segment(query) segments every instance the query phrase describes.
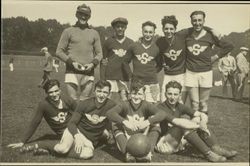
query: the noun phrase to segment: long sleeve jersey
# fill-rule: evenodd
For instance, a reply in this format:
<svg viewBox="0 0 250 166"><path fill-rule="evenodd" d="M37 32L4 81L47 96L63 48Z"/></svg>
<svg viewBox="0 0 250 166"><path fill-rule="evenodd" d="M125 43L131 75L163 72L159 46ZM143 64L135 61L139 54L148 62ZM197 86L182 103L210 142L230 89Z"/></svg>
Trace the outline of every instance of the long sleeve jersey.
<svg viewBox="0 0 250 166"><path fill-rule="evenodd" d="M84 65L92 62L95 66L98 65L99 62L102 58L102 49L100 39L100 37L97 31L93 29L86 27L87 28L82 28L76 24L77 25L68 28L64 30L59 41L56 52L56 56L60 59L65 62L70 58L74 61L78 62ZM66 66L66 73L74 73L92 75L94 74L94 70L90 71L92 72L80 71L74 70L74 68L71 68L67 63Z"/></svg>
<svg viewBox="0 0 250 166"><path fill-rule="evenodd" d="M129 50L130 51L129 54L126 65L128 70L127 72L130 77L134 76L141 80L146 84L153 84L158 83L157 76L158 69L159 53L159 49L155 43L153 43L148 47L147 48L139 41L133 44ZM128 64L131 60L132 61L133 67L133 71L132 73L129 67Z"/></svg>
<svg viewBox="0 0 250 166"><path fill-rule="evenodd" d="M186 55L186 51L185 36L176 34L173 38L171 38L169 42L166 38L167 37L161 37L156 41L156 45L159 47L161 59L161 66L164 62L166 66L164 69L164 73L168 75L175 75L185 73L185 67Z"/></svg>
<svg viewBox="0 0 250 166"><path fill-rule="evenodd" d="M221 58L218 63L218 67L220 71L221 72L225 75L229 75L228 74L231 70L234 71L238 68L237 67L235 59L233 56L226 56L222 58Z"/></svg>
<svg viewBox="0 0 250 166"><path fill-rule="evenodd" d="M166 113L165 116L166 118L160 123L161 129L163 135L167 133L168 129L174 118L181 118L182 115L186 114L190 116L191 117L193 117L195 112L194 110L188 107L183 104L177 103L178 104L174 107L176 108L172 108L168 102L166 100L165 102L158 104L158 106L157 107L162 110Z"/></svg>
<svg viewBox="0 0 250 166"><path fill-rule="evenodd" d="M124 41L121 43L117 41L114 37L111 37L106 40L103 46L103 58L107 58L108 59L108 63L106 67L105 75L105 79L108 80L115 80L128 81L128 77L126 73L123 68L123 64L124 60L128 55L128 50L130 47L134 42L130 39L126 37Z"/></svg>
<svg viewBox="0 0 250 166"><path fill-rule="evenodd" d="M32 119L29 126L23 136L21 140L24 143L26 143L34 133L38 126L42 120L44 118L52 130L58 135L62 135L64 131L67 126L67 124L71 118L72 114L76 107L76 102L70 98L63 95L61 97L62 104L62 108L58 108L54 103L47 98L40 102L38 106L37 110Z"/></svg>
<svg viewBox="0 0 250 166"><path fill-rule="evenodd" d="M98 141L103 133L104 130L107 126L109 121L108 120L106 116L107 111L114 107L116 104L112 100L108 99L103 103L101 104L96 101L95 97L91 97L93 98L90 98L80 102L77 107L69 123L68 124L68 128L71 133L73 136L77 133L77 129L87 138L93 142L95 146L98 142Z"/></svg>
<svg viewBox="0 0 250 166"><path fill-rule="evenodd" d="M159 122L163 120L165 117L165 115L163 111L162 111L152 104L149 103L145 101L143 101L139 104L135 104L130 100L128 101L121 102L121 103L110 110L108 111L107 116L110 120L116 123L121 124L122 124L123 121L126 120L130 121L130 123L136 123L142 121L147 120L151 123L149 124L154 124ZM125 129L129 135L130 135L134 132L127 128L125 128ZM142 132L143 132L143 129L135 132L135 133Z"/></svg>
<svg viewBox="0 0 250 166"><path fill-rule="evenodd" d="M204 30L203 29L204 35L199 38L200 39L195 39L192 34L192 32L186 39L187 55L186 64L186 68L191 71L196 72L204 72L212 70L212 67L211 58L213 55L212 46L215 45L222 49L216 54L220 57L224 56L233 49L233 45L223 40L219 40L214 38L212 34L207 32L208 31Z"/></svg>

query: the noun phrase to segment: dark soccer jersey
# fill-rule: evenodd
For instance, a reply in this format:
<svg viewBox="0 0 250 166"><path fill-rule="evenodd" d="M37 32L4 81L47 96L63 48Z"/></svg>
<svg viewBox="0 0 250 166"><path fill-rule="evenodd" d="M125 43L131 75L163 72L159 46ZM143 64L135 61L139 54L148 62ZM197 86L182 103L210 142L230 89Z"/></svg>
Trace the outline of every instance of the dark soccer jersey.
<svg viewBox="0 0 250 166"><path fill-rule="evenodd" d="M37 110L26 133L25 134L22 139L22 142L27 142L28 140L32 135L33 134L40 123L43 117L54 132L59 135L62 135L72 115L72 113L76 107L76 102L70 98L62 95L61 98L63 106L62 109L57 108L54 103L53 103L47 98L39 103Z"/></svg>
<svg viewBox="0 0 250 166"><path fill-rule="evenodd" d="M150 124L154 124L159 122L165 118L165 113L152 104L149 103L145 101L142 101L139 105L133 104L131 100L130 100L128 101L121 102L121 103L110 110L107 115L110 120L116 123L117 123L121 124L124 120L127 120L131 122L132 123L138 123L147 119L149 120ZM126 128L125 129L129 135L133 133L130 129ZM138 130L140 131L136 131L135 133L142 132L145 130Z"/></svg>
<svg viewBox="0 0 250 166"><path fill-rule="evenodd" d="M176 107L174 108L171 107L167 101L164 102L159 104L158 103L158 108L162 110L166 113L166 117L160 124L162 132L162 134L166 133L168 129L169 123L171 123L174 118L179 118L183 115L186 114L190 116L190 117L194 117L193 116L195 112L194 110L188 107L183 104L177 103Z"/></svg>
<svg viewBox="0 0 250 166"><path fill-rule="evenodd" d="M77 133L77 127L81 133L89 139L94 142L94 144L99 140L101 135L102 135L104 130L107 126L109 121L108 120L106 116L107 111L116 105L112 100L108 99L105 101L106 102L101 104L97 103L95 97L94 97L87 99L79 103L74 113L73 117L68 126L69 131L74 135Z"/></svg>
<svg viewBox="0 0 250 166"><path fill-rule="evenodd" d="M122 65L124 60L128 54L128 50L129 48L134 42L130 39L126 37L124 41L121 43L117 41L114 37L111 37L106 40L103 46L103 58L107 58L108 59L108 63L106 67L105 76L106 80L117 80L128 81L128 77L124 71L122 67L124 65Z"/></svg>
<svg viewBox="0 0 250 166"><path fill-rule="evenodd" d="M211 58L214 54L212 48L213 45L216 45L222 48L221 52L217 56L221 57L225 55L233 49L233 46L228 43L224 41L219 41L215 40L211 34L206 32L206 34L200 38L199 39L195 39L192 35L189 35L186 39L187 53L186 68L191 71L196 72L203 72L212 70Z"/></svg>
<svg viewBox="0 0 250 166"><path fill-rule="evenodd" d="M145 48L142 44L141 42L137 42L131 47L130 51L129 56L130 54L130 60L132 60L133 68L133 75L142 80L147 84L158 83L157 76L157 59L159 56L159 49L154 42L153 42L149 48Z"/></svg>
<svg viewBox="0 0 250 166"><path fill-rule="evenodd" d="M166 66L164 69L165 74L170 75L175 75L185 73L185 68L186 54L186 50L185 37L177 34L169 41L164 37L160 37L156 42L156 45L159 47L160 53L162 59L162 63L165 62Z"/></svg>

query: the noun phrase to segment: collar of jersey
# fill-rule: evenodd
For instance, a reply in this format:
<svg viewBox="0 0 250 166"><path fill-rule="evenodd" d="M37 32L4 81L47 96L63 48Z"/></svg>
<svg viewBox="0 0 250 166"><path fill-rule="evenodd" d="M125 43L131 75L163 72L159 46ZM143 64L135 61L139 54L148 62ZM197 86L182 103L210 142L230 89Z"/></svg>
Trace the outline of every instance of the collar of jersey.
<svg viewBox="0 0 250 166"><path fill-rule="evenodd" d="M78 27L83 30L87 28L89 29L90 28L88 24L89 23L87 23L83 25L78 22L76 22L76 25L75 23L74 27Z"/></svg>
<svg viewBox="0 0 250 166"><path fill-rule="evenodd" d="M143 102L142 100L140 104L134 104L131 99L127 101L129 102L129 103L134 112L136 112L141 106Z"/></svg>

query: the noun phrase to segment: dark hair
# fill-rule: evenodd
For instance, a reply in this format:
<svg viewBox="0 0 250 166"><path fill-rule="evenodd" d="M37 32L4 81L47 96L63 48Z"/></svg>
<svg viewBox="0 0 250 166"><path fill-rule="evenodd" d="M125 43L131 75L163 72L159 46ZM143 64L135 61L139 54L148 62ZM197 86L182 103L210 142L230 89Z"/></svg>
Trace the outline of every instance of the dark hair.
<svg viewBox="0 0 250 166"><path fill-rule="evenodd" d="M138 92L142 87L144 92L145 90L144 83L139 79L135 77L132 78L130 89L130 93L131 92L133 91Z"/></svg>
<svg viewBox="0 0 250 166"><path fill-rule="evenodd" d="M174 80L173 80L169 82L165 85L165 88L166 92L168 88L178 88L180 91L180 93L182 89L182 85L178 82Z"/></svg>
<svg viewBox="0 0 250 166"><path fill-rule="evenodd" d="M44 84L43 89L45 90L46 94L49 90L50 89L54 86L57 85L59 88L60 86L60 82L59 81L55 79L50 79L52 80L49 80Z"/></svg>
<svg viewBox="0 0 250 166"><path fill-rule="evenodd" d="M98 88L103 88L107 86L108 88L109 86L109 92L111 90L111 86L110 82L109 82L105 80L99 80L99 81L95 83L95 90L98 86Z"/></svg>
<svg viewBox="0 0 250 166"><path fill-rule="evenodd" d="M142 24L142 28L146 26L150 26L154 27L155 30L157 28L155 23L154 23L150 21L147 21Z"/></svg>
<svg viewBox="0 0 250 166"><path fill-rule="evenodd" d="M174 15L170 15L172 16L164 16L162 20L161 21L162 27L164 27L166 23L170 23L170 24L174 25L175 29L178 24L178 21Z"/></svg>
<svg viewBox="0 0 250 166"><path fill-rule="evenodd" d="M199 14L203 15L203 19L204 17L205 19L206 15L204 11L195 11L191 13L190 17L191 19L193 15L198 15Z"/></svg>

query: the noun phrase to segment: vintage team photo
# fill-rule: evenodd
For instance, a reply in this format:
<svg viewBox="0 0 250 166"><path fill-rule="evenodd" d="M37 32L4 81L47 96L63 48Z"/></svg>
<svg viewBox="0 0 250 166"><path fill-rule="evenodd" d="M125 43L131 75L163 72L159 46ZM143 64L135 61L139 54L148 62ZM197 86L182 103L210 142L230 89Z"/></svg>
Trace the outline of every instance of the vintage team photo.
<svg viewBox="0 0 250 166"><path fill-rule="evenodd" d="M209 164L222 163L234 165L249 165L249 88L250 82L249 69L250 29L250 4L241 2L236 4L228 2L223 4L214 2L202 3L188 2L184 3L139 1L27 1L2 0L2 37L1 72L2 77L1 100L1 136L0 165L8 163L26 164L39 163L77 164L114 163L143 163L147 164L194 163Z"/></svg>

